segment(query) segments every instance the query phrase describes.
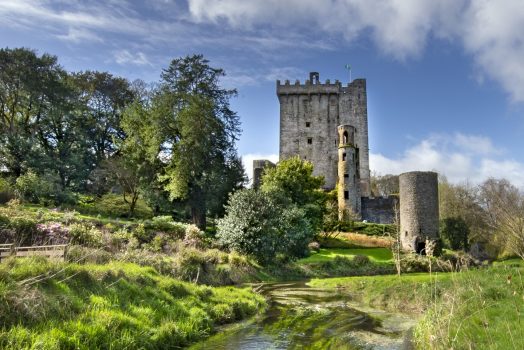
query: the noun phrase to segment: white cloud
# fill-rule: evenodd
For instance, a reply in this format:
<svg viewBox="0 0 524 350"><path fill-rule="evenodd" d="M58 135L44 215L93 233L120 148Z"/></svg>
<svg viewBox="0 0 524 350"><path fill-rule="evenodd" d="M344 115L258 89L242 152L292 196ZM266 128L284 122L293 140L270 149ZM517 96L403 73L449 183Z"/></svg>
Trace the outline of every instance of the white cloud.
<svg viewBox="0 0 524 350"><path fill-rule="evenodd" d="M146 55L142 52L137 52L133 54L127 50L122 50L114 53L114 58L117 63L121 65L133 64L134 65L151 65L151 64Z"/></svg>
<svg viewBox="0 0 524 350"><path fill-rule="evenodd" d="M436 171L444 175L452 182L461 182L467 180L479 183L490 177L505 178L520 187L524 187L524 164L512 159L504 159L502 151L494 147L490 139L482 136L474 135L466 135L458 133L454 135L433 135L421 141L415 145L405 150L399 157L391 158L380 154L370 153L370 168L380 174L399 174L403 172L419 170L424 171ZM464 142L464 140L474 140L470 143ZM472 146L476 144L481 146L478 148Z"/></svg>
<svg viewBox="0 0 524 350"><path fill-rule="evenodd" d="M432 37L449 40L455 40L462 44L466 53L472 55L481 75L485 75L497 82L506 90L514 101L523 102L524 97L524 7L521 0L379 0L375 1L363 0L265 0L188 0L191 18L196 22L228 23L232 28L245 30L251 33L254 29L268 23L274 30L275 35L291 31L296 32L308 32L303 29L314 28L328 34L335 34L343 37L348 41L352 41L364 33L369 33L378 48L385 53L401 60L421 55L428 40Z"/></svg>
<svg viewBox="0 0 524 350"><path fill-rule="evenodd" d="M77 43L81 43L87 41L99 42L103 42L103 39L97 35L93 32L84 29L70 28L67 34L63 34L57 35L57 39L58 38L62 40Z"/></svg>
<svg viewBox="0 0 524 350"><path fill-rule="evenodd" d="M249 179L249 186L251 186L253 175L253 160L268 160L276 164L278 162L279 156L276 154L246 154L242 156L242 161Z"/></svg>

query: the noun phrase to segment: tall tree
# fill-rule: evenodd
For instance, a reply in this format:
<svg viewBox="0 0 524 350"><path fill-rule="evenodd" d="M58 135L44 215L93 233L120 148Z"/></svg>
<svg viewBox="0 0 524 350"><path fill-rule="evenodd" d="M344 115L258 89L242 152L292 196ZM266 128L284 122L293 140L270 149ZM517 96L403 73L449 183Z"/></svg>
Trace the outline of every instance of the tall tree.
<svg viewBox="0 0 524 350"><path fill-rule="evenodd" d="M116 77L107 72L89 71L74 74L75 83L81 92L80 98L85 106L85 126L89 143L95 158L95 163L98 164L116 153L117 149L117 143L124 139L125 135L120 125L122 116L127 107L134 101L136 94L127 80L120 77Z"/></svg>
<svg viewBox="0 0 524 350"><path fill-rule="evenodd" d="M515 254L524 259L524 193L505 179L500 180L494 179L488 179L480 186L482 203L488 215L488 224L490 228L495 234L492 240L503 245L501 246L511 253Z"/></svg>
<svg viewBox="0 0 524 350"><path fill-rule="evenodd" d="M236 90L222 88L219 84L219 79L225 75L224 70L210 67L207 60L201 55L194 55L173 60L168 68L163 71L160 86L153 100L151 127L155 127L160 141L160 156L164 161L162 180L172 199L185 202L190 208L193 223L203 229L206 224L206 214L211 201L231 190L230 183L216 184L217 180L227 167L232 171L244 171L236 167L230 167L237 157L235 145L239 132L239 118L230 108L229 99L236 95Z"/></svg>
<svg viewBox="0 0 524 350"><path fill-rule="evenodd" d="M36 123L38 118L49 109L55 92L54 90L59 82L62 70L57 63L57 57L46 54L39 56L32 50L21 48L11 49L0 49L0 163L16 177L27 171L32 161L31 157L35 156L36 134Z"/></svg>

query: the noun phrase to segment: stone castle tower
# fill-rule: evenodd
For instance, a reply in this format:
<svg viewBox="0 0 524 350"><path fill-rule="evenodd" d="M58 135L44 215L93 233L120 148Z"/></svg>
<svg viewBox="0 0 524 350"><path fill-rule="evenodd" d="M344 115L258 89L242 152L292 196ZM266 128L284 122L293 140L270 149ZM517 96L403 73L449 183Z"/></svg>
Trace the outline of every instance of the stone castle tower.
<svg viewBox="0 0 524 350"><path fill-rule="evenodd" d="M298 80L293 84L286 80L284 84L277 80L277 94L280 104L280 149L279 156L281 160L298 155L303 159L311 161L314 166L314 174L324 176L326 189L333 189L337 186L338 162L338 125L351 125L355 130L354 148L358 155L360 195L366 197L370 196L370 183L366 84L365 79L357 79L345 86L338 81L332 83L328 80L324 83L320 82L318 73L312 72L309 79L302 85Z"/></svg>
<svg viewBox="0 0 524 350"><path fill-rule="evenodd" d="M413 172L401 174L399 178L400 194L395 196L372 198L370 188L366 79L357 79L344 86L338 81L321 83L317 72L311 72L309 79L302 84L297 80L293 85L287 80L283 84L277 79L276 88L280 106L280 160L296 156L313 163L313 173L324 177L326 190L337 189L339 215L340 219L345 219L347 213L358 219L379 223L394 223L397 215L396 206L400 203L401 243L404 250L431 255L436 252L438 237L438 187L437 174L432 172ZM265 167L274 165L266 160L257 160L253 162L254 172L253 186L257 188L260 184L260 178Z"/></svg>
<svg viewBox="0 0 524 350"><path fill-rule="evenodd" d="M434 172L416 171L404 173L399 175L400 204L400 236L402 248L407 251L413 251L420 254L433 255L438 247L436 245L439 238L439 211L438 188L438 174Z"/></svg>
<svg viewBox="0 0 524 350"><path fill-rule="evenodd" d="M339 125L338 130L338 189L337 193L338 197L338 209L340 219L344 219L347 214L361 214L361 197L360 193L361 189L359 183L360 178L359 176L358 149L355 145L355 138L356 130L353 126L347 125Z"/></svg>

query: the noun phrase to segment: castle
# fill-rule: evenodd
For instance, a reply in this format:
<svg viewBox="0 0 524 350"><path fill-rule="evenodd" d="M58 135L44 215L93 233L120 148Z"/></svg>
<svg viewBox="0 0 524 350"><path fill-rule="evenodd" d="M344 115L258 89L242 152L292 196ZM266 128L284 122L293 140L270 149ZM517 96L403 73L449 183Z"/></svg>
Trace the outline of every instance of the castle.
<svg viewBox="0 0 524 350"><path fill-rule="evenodd" d="M280 142L279 159L281 160L296 156L311 162L314 168L313 174L323 176L325 180L324 190L337 189L339 214L340 219L345 219L349 215L354 218L379 223L393 223L396 214L394 208L397 202L396 197L380 198L372 198L370 181L366 79L356 79L344 86L340 81L320 83L319 73L311 72L308 80L301 84L298 79L293 85L287 79L283 84L277 79L276 90L280 105ZM438 238L438 197L436 172L413 172L400 175L400 196L401 236L402 244L405 249L419 252L426 249L426 242L432 242ZM275 166L266 160L256 160L253 164L253 185L258 187L264 166ZM402 201L403 193L407 200Z"/></svg>

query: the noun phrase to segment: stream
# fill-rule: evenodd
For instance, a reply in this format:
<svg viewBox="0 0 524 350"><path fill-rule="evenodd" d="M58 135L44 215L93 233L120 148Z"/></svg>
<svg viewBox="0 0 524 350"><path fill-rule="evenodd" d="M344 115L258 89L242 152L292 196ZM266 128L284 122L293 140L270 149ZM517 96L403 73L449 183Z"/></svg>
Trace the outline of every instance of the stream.
<svg viewBox="0 0 524 350"><path fill-rule="evenodd" d="M264 314L248 321L221 328L215 335L191 347L192 350L213 349L219 350L244 349L256 350L261 349L373 349L381 350L410 349L408 337L411 329L416 322L413 318L369 308L352 300L351 296L343 290L308 287L305 282L295 282L291 283L268 283L260 286L259 291L269 299L269 307Z"/></svg>

